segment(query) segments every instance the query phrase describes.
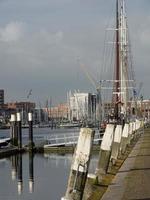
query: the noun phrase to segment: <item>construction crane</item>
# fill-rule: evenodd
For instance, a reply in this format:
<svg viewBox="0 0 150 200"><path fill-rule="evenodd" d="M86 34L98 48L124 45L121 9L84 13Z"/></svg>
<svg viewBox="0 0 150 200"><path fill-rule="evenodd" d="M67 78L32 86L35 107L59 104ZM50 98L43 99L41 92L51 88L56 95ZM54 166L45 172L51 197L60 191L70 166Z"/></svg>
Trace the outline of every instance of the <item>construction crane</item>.
<svg viewBox="0 0 150 200"><path fill-rule="evenodd" d="M32 94L32 89L30 89L27 95L27 99L29 99L29 98Z"/></svg>

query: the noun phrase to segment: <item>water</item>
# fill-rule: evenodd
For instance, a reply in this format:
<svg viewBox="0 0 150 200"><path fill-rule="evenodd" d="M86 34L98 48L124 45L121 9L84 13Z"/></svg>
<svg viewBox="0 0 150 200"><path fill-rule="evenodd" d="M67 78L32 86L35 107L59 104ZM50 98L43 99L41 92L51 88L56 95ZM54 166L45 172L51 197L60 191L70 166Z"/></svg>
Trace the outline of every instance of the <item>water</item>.
<svg viewBox="0 0 150 200"><path fill-rule="evenodd" d="M44 155L42 154L38 154L29 157L29 154L24 154L21 156L19 155L10 157L10 158L0 160L0 200L55 200L59 200L65 193L66 188L70 169L72 158L71 154L62 155L48 154ZM94 171L96 164L96 160L95 156L92 160L92 164L90 168L90 172ZM20 193L18 190L18 180L22 181L22 190ZM32 180L33 184L33 192L29 187L29 180ZM18 177L22 176L22 180ZM22 168L20 168L21 164L22 162Z"/></svg>
<svg viewBox="0 0 150 200"><path fill-rule="evenodd" d="M72 155L70 154L61 155L53 154L36 154L34 155L26 153L27 154L13 156L9 158L3 159L0 160L0 200L60 200L62 196L64 196L66 189L69 174L72 160ZM35 138L41 137L44 135L55 133L53 132L49 132L49 129L42 129L40 130L36 130L35 134ZM94 172L97 164L97 154L91 158L90 168L89 172L92 173ZM1 130L0 136L9 134L9 130ZM22 183L22 190L18 190L18 182ZM63 134L64 130L55 130L59 134ZM24 130L24 139L27 134L28 130ZM71 131L66 129L65 132ZM30 181L30 189L29 186L29 179Z"/></svg>
<svg viewBox="0 0 150 200"><path fill-rule="evenodd" d="M43 142L44 142L45 138L50 136L64 134L75 133L79 132L80 129L79 128L71 129L59 129L43 128L34 128L33 131L33 135L35 144L39 144ZM26 129L22 129L22 133L23 143L24 145L28 144L29 131L27 127ZM8 129L3 129L5 130L0 130L0 138L6 137L10 137L10 130Z"/></svg>

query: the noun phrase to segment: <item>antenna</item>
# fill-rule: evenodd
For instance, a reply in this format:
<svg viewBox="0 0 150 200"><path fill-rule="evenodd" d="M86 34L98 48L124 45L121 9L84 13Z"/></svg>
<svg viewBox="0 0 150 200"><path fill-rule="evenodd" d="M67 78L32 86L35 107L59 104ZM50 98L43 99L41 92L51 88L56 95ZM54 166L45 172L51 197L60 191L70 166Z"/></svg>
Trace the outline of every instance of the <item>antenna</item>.
<svg viewBox="0 0 150 200"><path fill-rule="evenodd" d="M29 98L32 94L32 89L30 89L27 96L27 99L29 99Z"/></svg>

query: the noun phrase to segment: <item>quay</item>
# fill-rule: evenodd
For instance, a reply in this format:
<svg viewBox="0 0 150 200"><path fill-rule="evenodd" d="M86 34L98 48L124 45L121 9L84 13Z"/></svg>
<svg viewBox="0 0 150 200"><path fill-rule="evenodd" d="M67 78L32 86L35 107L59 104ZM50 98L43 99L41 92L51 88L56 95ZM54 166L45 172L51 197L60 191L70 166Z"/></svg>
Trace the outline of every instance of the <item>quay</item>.
<svg viewBox="0 0 150 200"><path fill-rule="evenodd" d="M107 190L101 199L104 200L118 200L139 199L150 199L150 187L149 189L150 183L150 128L148 128L144 130L144 134L142 134L138 141L129 155L119 170L112 182L109 186Z"/></svg>
<svg viewBox="0 0 150 200"><path fill-rule="evenodd" d="M144 128L144 132L139 135L127 146L125 154L117 159L115 165L109 167L108 171L103 177L101 183L99 183L96 181L94 176L90 175L88 177L84 193L83 200L120 200L139 200L137 199L150 200L150 192L149 188L150 182L150 127Z"/></svg>
<svg viewBox="0 0 150 200"><path fill-rule="evenodd" d="M69 146L65 146L51 147L43 148L39 147L39 149L37 146L36 150L37 152L41 152L43 151L45 153L55 153L60 154L65 153L63 154L72 153L73 155L76 145L75 146L73 145ZM99 151L99 145L93 145L92 148L92 153L98 153Z"/></svg>

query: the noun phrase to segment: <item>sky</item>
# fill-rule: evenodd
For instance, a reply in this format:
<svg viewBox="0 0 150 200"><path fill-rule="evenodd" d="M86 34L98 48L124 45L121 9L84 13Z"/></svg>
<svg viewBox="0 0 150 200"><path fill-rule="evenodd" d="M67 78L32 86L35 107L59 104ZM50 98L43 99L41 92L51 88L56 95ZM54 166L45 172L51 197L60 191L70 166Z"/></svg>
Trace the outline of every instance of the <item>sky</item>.
<svg viewBox="0 0 150 200"><path fill-rule="evenodd" d="M44 104L48 98L52 98L53 104L61 103L66 101L67 91L72 90L72 91L79 90L85 92L95 92L91 83L87 78L84 71L81 66L81 62L98 82L100 76L103 57L104 40L107 26L112 19L115 13L115 0L24 0L0 0L0 88L5 90L5 102L16 101L24 101L29 100L38 103L40 102ZM136 79L138 83L143 82L142 92L145 98L149 98L150 72L149 68L150 60L150 0L126 0L128 20L133 57ZM27 99L30 89L32 89L32 95Z"/></svg>

